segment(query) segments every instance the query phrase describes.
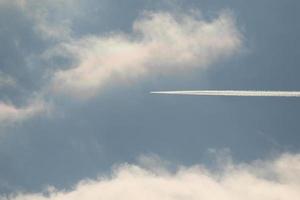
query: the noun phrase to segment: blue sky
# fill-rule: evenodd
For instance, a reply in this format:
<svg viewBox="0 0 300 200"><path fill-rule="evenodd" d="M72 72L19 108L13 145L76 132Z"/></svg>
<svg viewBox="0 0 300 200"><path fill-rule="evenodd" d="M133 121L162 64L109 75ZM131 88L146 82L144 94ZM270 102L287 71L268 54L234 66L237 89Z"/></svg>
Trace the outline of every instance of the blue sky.
<svg viewBox="0 0 300 200"><path fill-rule="evenodd" d="M118 198L133 199L140 197L176 199L214 198L197 187L198 183L207 185L218 195L216 199L240 199L240 193L247 191L249 199L264 197L268 200L282 195L282 199L297 199L300 190L299 125L300 101L295 98L164 96L148 94L154 90L231 89L235 90L299 90L300 38L299 12L300 4L297 0L282 1L278 0L242 2L233 0L225 1L192 0L188 1L112 0L65 0L44 1L30 0L0 1L0 200L75 199ZM252 188L251 181L261 185L260 189ZM149 189L142 192L135 184ZM124 194L120 186L132 192ZM159 188L164 188L165 194Z"/></svg>

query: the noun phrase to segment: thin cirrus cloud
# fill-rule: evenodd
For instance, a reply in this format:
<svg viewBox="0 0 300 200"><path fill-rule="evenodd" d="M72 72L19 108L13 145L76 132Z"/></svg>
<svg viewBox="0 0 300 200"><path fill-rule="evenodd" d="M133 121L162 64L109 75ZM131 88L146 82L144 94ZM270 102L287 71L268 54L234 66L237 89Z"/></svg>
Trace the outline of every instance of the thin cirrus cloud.
<svg viewBox="0 0 300 200"><path fill-rule="evenodd" d="M173 200L197 199L234 200L251 200L255 199L260 200L272 200L276 199L287 200L298 200L300 195L300 154L284 154L274 160L270 161L256 161L250 164L236 164L228 163L225 165L220 165L221 169L212 171L200 165L189 167L179 167L175 173L167 170L161 170L161 166L157 165L158 170L152 165L151 169L134 165L123 165L114 172L111 178L100 178L97 180L86 180L81 182L73 189L69 191L58 191L51 187L46 193L27 194L21 193L5 197L0 197L0 200L78 200L85 199L94 200L103 199L107 200L120 199L141 200L139 199L152 200L160 199Z"/></svg>
<svg viewBox="0 0 300 200"><path fill-rule="evenodd" d="M187 14L175 14L168 12L146 12L142 17L133 22L132 33L114 33L103 35L88 36L78 39L72 39L58 45L52 53L65 56L73 60L73 66L66 70L60 70L54 73L52 84L52 89L56 92L71 95L78 97L91 97L95 95L110 83L118 83L131 82L146 76L147 74L154 73L164 74L197 68L205 68L221 59L232 55L238 52L242 45L242 36L235 23L234 17L228 12L221 12L218 17L210 21L205 20L195 13Z"/></svg>

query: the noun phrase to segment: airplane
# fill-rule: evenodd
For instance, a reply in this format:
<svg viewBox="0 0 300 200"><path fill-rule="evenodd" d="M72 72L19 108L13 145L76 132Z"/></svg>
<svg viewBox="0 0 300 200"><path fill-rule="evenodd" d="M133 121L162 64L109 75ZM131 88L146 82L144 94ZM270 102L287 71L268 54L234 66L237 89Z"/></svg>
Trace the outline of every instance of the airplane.
<svg viewBox="0 0 300 200"><path fill-rule="evenodd" d="M252 90L190 90L188 91L153 91L149 93L153 94L174 95L187 95L208 96L236 96L243 97L241 96L256 97L300 97L300 91L272 91Z"/></svg>

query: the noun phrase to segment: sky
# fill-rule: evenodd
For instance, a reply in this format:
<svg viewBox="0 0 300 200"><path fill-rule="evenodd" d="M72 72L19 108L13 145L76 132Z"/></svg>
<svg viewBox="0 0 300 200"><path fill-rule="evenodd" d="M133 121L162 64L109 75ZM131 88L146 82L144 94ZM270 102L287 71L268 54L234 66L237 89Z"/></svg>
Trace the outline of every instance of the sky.
<svg viewBox="0 0 300 200"><path fill-rule="evenodd" d="M300 199L300 128L299 123L300 103L299 98L191 96L168 96L150 94L151 91L174 90L281 90L300 91L300 46L299 1L293 0L212 1L208 0L122 0L0 0L0 200L132 199L164 199L168 200L195 199L215 199L219 200L236 199Z"/></svg>

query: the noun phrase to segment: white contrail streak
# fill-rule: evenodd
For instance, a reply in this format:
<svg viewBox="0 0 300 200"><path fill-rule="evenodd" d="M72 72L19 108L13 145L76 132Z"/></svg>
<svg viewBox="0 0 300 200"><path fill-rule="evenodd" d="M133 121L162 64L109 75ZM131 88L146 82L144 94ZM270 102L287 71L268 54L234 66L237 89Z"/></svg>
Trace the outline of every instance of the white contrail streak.
<svg viewBox="0 0 300 200"><path fill-rule="evenodd" d="M243 96L262 97L300 97L300 91L267 91L247 90L196 90L192 91L155 91L150 93L153 94L159 94L178 95L190 95L209 96Z"/></svg>

